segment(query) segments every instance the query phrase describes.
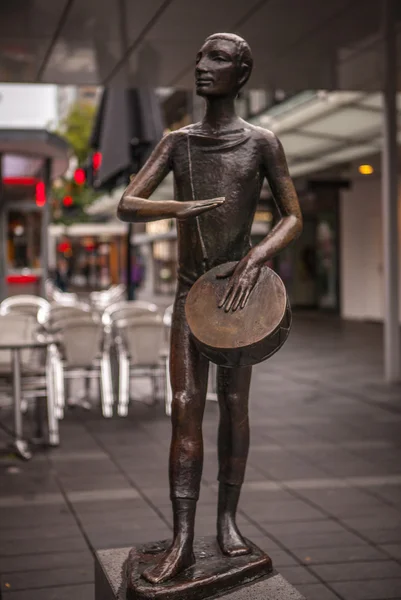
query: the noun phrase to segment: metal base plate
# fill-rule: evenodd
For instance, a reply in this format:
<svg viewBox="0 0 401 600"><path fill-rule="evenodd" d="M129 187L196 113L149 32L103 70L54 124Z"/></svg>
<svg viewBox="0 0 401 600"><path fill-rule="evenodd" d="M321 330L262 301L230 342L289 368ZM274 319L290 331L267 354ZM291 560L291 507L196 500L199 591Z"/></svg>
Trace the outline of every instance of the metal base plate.
<svg viewBox="0 0 401 600"><path fill-rule="evenodd" d="M194 550L196 563L171 581L161 584L151 584L141 577L143 571L158 561L160 554L168 548L171 542L167 540L132 548L126 561L127 595L128 600L202 600L208 598L215 598L272 573L272 563L270 558L256 546L248 541L253 553L233 558L223 555L214 537L204 537L196 540Z"/></svg>

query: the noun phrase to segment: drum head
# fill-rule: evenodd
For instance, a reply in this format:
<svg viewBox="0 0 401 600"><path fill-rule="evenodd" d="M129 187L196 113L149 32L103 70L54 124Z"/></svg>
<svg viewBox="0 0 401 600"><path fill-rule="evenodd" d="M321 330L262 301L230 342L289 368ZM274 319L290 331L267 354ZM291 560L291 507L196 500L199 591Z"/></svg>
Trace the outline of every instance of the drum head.
<svg viewBox="0 0 401 600"><path fill-rule="evenodd" d="M201 351L212 361L227 367L255 364L262 361L279 349L284 342L289 332L291 316L284 284L278 275L268 267L263 267L258 280L250 295L245 308L227 312L218 306L229 284L229 277L217 280L216 275L225 271L228 265L233 263L227 263L212 269L197 280L188 294L185 307L187 321L192 334Z"/></svg>

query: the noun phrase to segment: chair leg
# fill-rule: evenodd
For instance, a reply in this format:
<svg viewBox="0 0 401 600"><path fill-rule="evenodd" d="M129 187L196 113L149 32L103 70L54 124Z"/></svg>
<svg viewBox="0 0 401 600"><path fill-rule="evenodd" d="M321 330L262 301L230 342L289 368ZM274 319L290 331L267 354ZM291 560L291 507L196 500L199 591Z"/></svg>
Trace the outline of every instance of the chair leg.
<svg viewBox="0 0 401 600"><path fill-rule="evenodd" d="M46 373L47 409L48 431L48 442L50 446L58 446L60 442L58 421L56 413L56 388L54 363L49 355L46 367Z"/></svg>
<svg viewBox="0 0 401 600"><path fill-rule="evenodd" d="M118 415L124 417L128 415L129 391L130 376L129 371L130 366L129 364L129 360L126 354L121 352L119 355L119 379L118 402Z"/></svg>
<svg viewBox="0 0 401 600"><path fill-rule="evenodd" d="M64 419L65 399L65 393L64 372L62 360L57 350L53 354L54 383L55 387L55 399L56 415L59 420Z"/></svg>
<svg viewBox="0 0 401 600"><path fill-rule="evenodd" d="M165 360L165 412L167 416L171 416L172 396L172 392L170 376L169 367L169 355L167 355L164 360Z"/></svg>
<svg viewBox="0 0 401 600"><path fill-rule="evenodd" d="M44 416L43 406L41 397L37 396L34 401L34 409L35 431L35 439L42 441L44 438L44 430L43 426Z"/></svg>
<svg viewBox="0 0 401 600"><path fill-rule="evenodd" d="M108 418L112 417L113 411L113 387L110 356L109 353L103 353L102 356L100 366L100 387L101 391L102 413L104 417Z"/></svg>
<svg viewBox="0 0 401 600"><path fill-rule="evenodd" d="M217 402L217 396L216 381L217 373L216 366L214 363L210 362L209 367L209 374L207 391L207 395L206 400L211 401Z"/></svg>

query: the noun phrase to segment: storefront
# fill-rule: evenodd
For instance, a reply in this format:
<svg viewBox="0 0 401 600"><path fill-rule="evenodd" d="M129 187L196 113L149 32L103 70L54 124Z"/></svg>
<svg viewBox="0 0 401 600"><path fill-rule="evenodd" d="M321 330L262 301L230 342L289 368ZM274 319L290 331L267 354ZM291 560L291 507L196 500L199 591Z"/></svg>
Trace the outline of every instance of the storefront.
<svg viewBox="0 0 401 600"><path fill-rule="evenodd" d="M66 283L69 289L84 291L104 289L113 284L125 282L126 226L122 223L78 223L70 226L52 225L49 229L49 247L51 271L56 279L58 269L62 268L67 272Z"/></svg>
<svg viewBox="0 0 401 600"><path fill-rule="evenodd" d="M0 130L0 297L22 293L44 294L44 282L48 276L48 253L47 240L51 197L50 192L51 181L65 172L69 162L69 148L67 143L56 135L44 130Z"/></svg>
<svg viewBox="0 0 401 600"><path fill-rule="evenodd" d="M298 193L302 210L304 223L303 232L299 239L279 254L274 261L274 266L286 285L291 304L294 308L305 309L317 309L340 313L339 264L339 188L337 184L322 182L311 190Z"/></svg>

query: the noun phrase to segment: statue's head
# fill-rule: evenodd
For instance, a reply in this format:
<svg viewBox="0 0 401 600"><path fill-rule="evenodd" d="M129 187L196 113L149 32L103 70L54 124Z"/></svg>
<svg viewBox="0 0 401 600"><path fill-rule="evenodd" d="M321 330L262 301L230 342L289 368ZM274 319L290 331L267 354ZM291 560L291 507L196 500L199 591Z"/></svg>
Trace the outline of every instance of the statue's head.
<svg viewBox="0 0 401 600"><path fill-rule="evenodd" d="M195 73L197 94L204 97L213 96L235 96L248 80L252 70L253 60L250 48L247 42L236 34L219 33L211 35L207 38L197 55Z"/></svg>

